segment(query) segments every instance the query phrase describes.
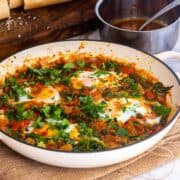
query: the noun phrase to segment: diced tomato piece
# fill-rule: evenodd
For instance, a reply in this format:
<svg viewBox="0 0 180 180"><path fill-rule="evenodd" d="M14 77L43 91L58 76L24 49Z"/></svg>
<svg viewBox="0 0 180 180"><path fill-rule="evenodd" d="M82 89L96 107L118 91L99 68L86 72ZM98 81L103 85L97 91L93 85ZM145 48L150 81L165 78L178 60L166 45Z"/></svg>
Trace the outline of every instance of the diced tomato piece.
<svg viewBox="0 0 180 180"><path fill-rule="evenodd" d="M124 66L122 69L122 72L127 74L130 75L134 74L135 71L133 67Z"/></svg>
<svg viewBox="0 0 180 180"><path fill-rule="evenodd" d="M30 120L23 120L22 122L21 120L21 125L22 127L26 127L30 124Z"/></svg>
<svg viewBox="0 0 180 180"><path fill-rule="evenodd" d="M123 128L127 129L130 135L135 135L133 136L138 135L139 135L143 134L145 130L143 126L144 125L139 124L137 118L133 117L131 117L128 121L124 123Z"/></svg>
<svg viewBox="0 0 180 180"><path fill-rule="evenodd" d="M68 91L69 89L69 87L61 84L60 87L61 85L61 90L64 91Z"/></svg>
<svg viewBox="0 0 180 180"><path fill-rule="evenodd" d="M76 116L80 114L80 108L76 107L74 107L72 113L71 112L72 117L73 115Z"/></svg>
<svg viewBox="0 0 180 180"><path fill-rule="evenodd" d="M145 96L149 99L155 99L156 95L151 91L147 91L145 94Z"/></svg>
<svg viewBox="0 0 180 180"><path fill-rule="evenodd" d="M36 111L35 113L34 111L35 116L38 117L40 116L40 113Z"/></svg>
<svg viewBox="0 0 180 180"><path fill-rule="evenodd" d="M163 127L160 125L156 125L158 126L153 127L151 134L155 134L156 132L161 131L159 130Z"/></svg>
<svg viewBox="0 0 180 180"><path fill-rule="evenodd" d="M28 81L25 79L17 79L18 84L19 83L22 83Z"/></svg>
<svg viewBox="0 0 180 180"><path fill-rule="evenodd" d="M102 99L102 95L101 92L96 89L95 89L90 92L92 93L90 93L94 100L98 101L98 100Z"/></svg>
<svg viewBox="0 0 180 180"><path fill-rule="evenodd" d="M143 134L145 130L143 126L144 125L138 124L134 124L134 126L138 134L138 135L142 135Z"/></svg>
<svg viewBox="0 0 180 180"><path fill-rule="evenodd" d="M93 121L92 126L92 128L96 130L98 132L102 132L100 131L107 130L108 129L108 125L107 122L106 122L103 120L99 120L97 121Z"/></svg>
<svg viewBox="0 0 180 180"><path fill-rule="evenodd" d="M30 120L25 120L18 122L14 120L15 121L11 121L10 123L12 126L12 128L14 131L21 130L25 128L30 124Z"/></svg>
<svg viewBox="0 0 180 180"><path fill-rule="evenodd" d="M79 104L79 100L75 100L70 102L65 103L66 106L75 106Z"/></svg>
<svg viewBox="0 0 180 180"><path fill-rule="evenodd" d="M84 93L87 97L90 93L90 90L86 88L85 90L84 88Z"/></svg>
<svg viewBox="0 0 180 180"><path fill-rule="evenodd" d="M112 149L117 147L121 145L122 138L119 136L111 135L110 134L102 136L102 139L108 147L108 148Z"/></svg>
<svg viewBox="0 0 180 180"><path fill-rule="evenodd" d="M73 111L73 106L64 106L64 110L66 113L67 114L71 114Z"/></svg>
<svg viewBox="0 0 180 180"><path fill-rule="evenodd" d="M124 125L126 125L132 122L138 121L137 120L137 118L133 117L132 116L129 120L124 123Z"/></svg>
<svg viewBox="0 0 180 180"><path fill-rule="evenodd" d="M20 123L14 120L15 121L11 121L10 124L12 126L12 130L16 131L20 129Z"/></svg>
<svg viewBox="0 0 180 180"><path fill-rule="evenodd" d="M2 114L8 112L8 107L2 107L4 108L0 109L1 112L2 110Z"/></svg>

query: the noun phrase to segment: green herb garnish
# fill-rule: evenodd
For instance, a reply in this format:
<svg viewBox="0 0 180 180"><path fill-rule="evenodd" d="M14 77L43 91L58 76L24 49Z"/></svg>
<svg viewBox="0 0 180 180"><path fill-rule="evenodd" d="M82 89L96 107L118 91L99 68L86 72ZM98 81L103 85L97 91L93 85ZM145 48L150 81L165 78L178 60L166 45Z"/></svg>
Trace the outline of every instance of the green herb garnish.
<svg viewBox="0 0 180 180"><path fill-rule="evenodd" d="M99 117L99 113L103 113L104 111L105 105L104 103L98 104L94 104L93 99L91 96L84 96L86 97L82 97L78 98L80 99L80 108L84 114L86 114L87 117L93 118L97 118Z"/></svg>
<svg viewBox="0 0 180 180"><path fill-rule="evenodd" d="M72 63L66 63L63 67L63 69L70 70L74 68L74 64Z"/></svg>
<svg viewBox="0 0 180 180"><path fill-rule="evenodd" d="M105 75L111 74L107 71L103 70L99 70L95 72L94 75L98 77Z"/></svg>
<svg viewBox="0 0 180 180"><path fill-rule="evenodd" d="M79 67L80 68L82 69L83 67L84 69L85 63L86 65L85 61L78 60L76 63Z"/></svg>
<svg viewBox="0 0 180 180"><path fill-rule="evenodd" d="M117 130L117 135L122 136L127 136L128 135L128 131L126 129L119 127Z"/></svg>
<svg viewBox="0 0 180 180"><path fill-rule="evenodd" d="M1 95L0 98L0 102L1 102L3 106L7 105L8 101L8 97L9 98L7 94L3 94L5 95Z"/></svg>
<svg viewBox="0 0 180 180"><path fill-rule="evenodd" d="M164 117L167 117L171 111L171 108L168 108L162 105L158 106L153 106L153 108L154 112L158 115L160 115Z"/></svg>
<svg viewBox="0 0 180 180"><path fill-rule="evenodd" d="M163 84L159 82L158 82L153 85L153 86L155 93L164 95L174 86L171 86L167 87L163 86Z"/></svg>

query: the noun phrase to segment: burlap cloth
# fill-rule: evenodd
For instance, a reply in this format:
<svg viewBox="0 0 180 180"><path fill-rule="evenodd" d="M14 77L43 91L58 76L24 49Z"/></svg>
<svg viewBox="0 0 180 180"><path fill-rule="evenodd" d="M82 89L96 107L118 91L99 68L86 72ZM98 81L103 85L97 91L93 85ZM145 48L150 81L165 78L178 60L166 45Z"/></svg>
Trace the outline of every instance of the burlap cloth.
<svg viewBox="0 0 180 180"><path fill-rule="evenodd" d="M75 169L61 168L44 165L40 163L27 159L11 150L7 147L0 142L0 180L61 180L96 180L94 179L102 180L100 179L107 180L115 180L128 179L133 176L146 172L158 166L167 162L175 159L180 158L180 117L177 122L171 131L163 140L150 150L139 156L135 158L125 162L115 165L107 167L91 169Z"/></svg>

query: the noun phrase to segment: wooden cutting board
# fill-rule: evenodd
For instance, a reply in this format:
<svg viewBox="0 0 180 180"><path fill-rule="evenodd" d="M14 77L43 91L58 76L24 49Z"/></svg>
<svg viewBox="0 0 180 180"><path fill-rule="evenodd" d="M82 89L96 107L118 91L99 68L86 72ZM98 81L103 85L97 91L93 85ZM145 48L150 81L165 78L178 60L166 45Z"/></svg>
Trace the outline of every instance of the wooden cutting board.
<svg viewBox="0 0 180 180"><path fill-rule="evenodd" d="M96 28L98 24L95 17L94 7L95 7L96 0L74 0L73 2L36 9L25 11L20 8L12 11L10 19L0 21L0 60L4 59L5 57L9 56L18 51L32 46L40 44L64 39L87 32Z"/></svg>

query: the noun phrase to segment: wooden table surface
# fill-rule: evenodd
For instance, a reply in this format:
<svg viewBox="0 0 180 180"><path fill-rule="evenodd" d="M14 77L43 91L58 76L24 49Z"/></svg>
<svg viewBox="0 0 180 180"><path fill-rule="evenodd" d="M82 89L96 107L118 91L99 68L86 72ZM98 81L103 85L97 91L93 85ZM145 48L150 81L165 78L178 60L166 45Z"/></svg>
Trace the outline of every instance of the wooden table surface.
<svg viewBox="0 0 180 180"><path fill-rule="evenodd" d="M0 21L0 60L16 52L29 47L44 43L61 40L77 35L84 33L93 29L97 26L97 22L95 18L95 14L94 10L96 2L96 0L77 0L72 2L63 4L25 11L21 8L12 11L10 19Z"/></svg>

